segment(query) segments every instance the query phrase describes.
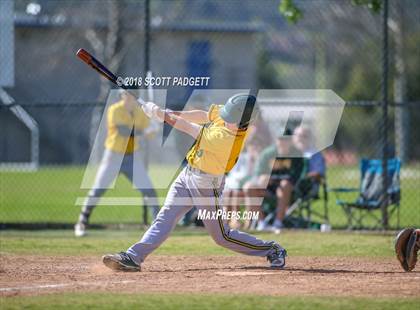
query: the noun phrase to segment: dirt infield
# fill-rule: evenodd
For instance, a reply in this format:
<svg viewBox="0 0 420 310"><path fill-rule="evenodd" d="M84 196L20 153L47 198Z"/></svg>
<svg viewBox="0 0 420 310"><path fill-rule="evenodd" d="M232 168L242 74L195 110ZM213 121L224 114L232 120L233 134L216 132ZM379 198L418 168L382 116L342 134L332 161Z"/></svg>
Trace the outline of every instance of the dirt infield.
<svg viewBox="0 0 420 310"><path fill-rule="evenodd" d="M3 255L0 259L0 296L33 295L64 292L81 292L92 291L132 293L153 292L158 293L245 293L267 295L313 295L344 296L379 296L383 297L400 296L419 296L420 271L405 273L400 268L395 259L380 259L300 257L289 258L286 270L273 270L267 267L265 260L253 257L239 256L151 256L143 266L143 272L129 273L113 272L102 265L99 257L74 257L20 256Z"/></svg>

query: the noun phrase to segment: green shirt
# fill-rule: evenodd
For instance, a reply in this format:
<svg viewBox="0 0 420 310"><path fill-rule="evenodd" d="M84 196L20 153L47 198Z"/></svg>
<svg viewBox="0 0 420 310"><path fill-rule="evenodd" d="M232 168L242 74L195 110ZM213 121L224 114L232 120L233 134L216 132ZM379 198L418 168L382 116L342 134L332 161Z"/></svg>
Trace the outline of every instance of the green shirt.
<svg viewBox="0 0 420 310"><path fill-rule="evenodd" d="M305 163L303 158L291 157L280 157L280 154L278 153L276 145L271 146L263 150L256 164L255 171L255 175L259 176L265 174L270 174L271 176L288 175L290 176L293 182L295 182L303 175L305 168Z"/></svg>

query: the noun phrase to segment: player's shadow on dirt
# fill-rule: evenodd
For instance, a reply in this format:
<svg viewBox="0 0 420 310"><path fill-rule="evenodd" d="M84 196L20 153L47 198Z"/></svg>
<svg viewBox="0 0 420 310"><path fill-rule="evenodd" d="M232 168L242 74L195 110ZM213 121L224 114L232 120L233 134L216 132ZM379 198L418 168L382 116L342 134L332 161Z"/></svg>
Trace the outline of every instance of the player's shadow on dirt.
<svg viewBox="0 0 420 310"><path fill-rule="evenodd" d="M333 274L341 273L346 274L398 274L403 272L396 271L372 271L358 270L336 269L332 268L328 269L322 268L299 268L287 267L283 270L278 270L281 271L292 271L312 273L320 274L324 274L328 273ZM241 267L236 269L249 270L265 270L263 271L271 270L271 271L275 270L275 269L268 267L249 266L245 267Z"/></svg>
<svg viewBox="0 0 420 310"><path fill-rule="evenodd" d="M380 275L393 274L406 274L406 272L400 271L374 271L356 270L338 269L330 268L332 269L318 268L297 268L287 267L284 269L277 269L268 267L258 266L245 266L243 267L216 267L198 268L178 269L152 270L148 270L148 272L157 273L175 273L179 272L183 273L188 272L214 271L234 272L240 270L253 271L290 272L303 272L317 274L376 274ZM417 271L412 271L411 273L420 273Z"/></svg>
<svg viewBox="0 0 420 310"><path fill-rule="evenodd" d="M332 269L320 268L298 268L288 267L284 269L277 269L268 267L256 266L247 266L243 267L218 267L196 268L192 268L176 270L169 269L161 270L151 270L148 272L155 272L159 273L166 272L172 273L181 272L208 271L218 271L233 272L238 270L257 271L267 271L276 272L274 271L282 272L286 271L297 272L304 272L318 274L399 274L404 272L394 271L372 271L356 270L338 269L330 268Z"/></svg>
<svg viewBox="0 0 420 310"><path fill-rule="evenodd" d="M177 272L182 272L201 271L234 271L241 268L229 267L205 267L201 268L194 268L178 269L174 269L154 270L148 270L148 272L154 272L159 273L164 272L168 272L168 273L172 272L176 273Z"/></svg>

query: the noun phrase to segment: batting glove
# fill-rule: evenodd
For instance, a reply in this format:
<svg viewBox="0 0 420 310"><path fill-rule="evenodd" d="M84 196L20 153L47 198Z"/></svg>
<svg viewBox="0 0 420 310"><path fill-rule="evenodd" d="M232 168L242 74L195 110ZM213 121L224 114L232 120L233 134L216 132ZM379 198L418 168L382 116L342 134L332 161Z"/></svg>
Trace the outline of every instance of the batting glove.
<svg viewBox="0 0 420 310"><path fill-rule="evenodd" d="M144 112L149 118L153 118L155 113L154 111L159 109L159 107L155 104L152 102L147 102L142 105L142 108Z"/></svg>

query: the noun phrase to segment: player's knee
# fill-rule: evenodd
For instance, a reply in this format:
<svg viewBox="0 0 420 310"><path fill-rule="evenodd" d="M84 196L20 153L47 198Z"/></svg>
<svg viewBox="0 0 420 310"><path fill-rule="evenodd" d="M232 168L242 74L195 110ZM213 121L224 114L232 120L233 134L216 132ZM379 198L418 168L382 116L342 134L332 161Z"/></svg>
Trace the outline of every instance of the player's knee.
<svg viewBox="0 0 420 310"><path fill-rule="evenodd" d="M254 184L252 183L248 183L244 185L243 190L243 195L246 197L251 197L260 195L261 190Z"/></svg>
<svg viewBox="0 0 420 310"><path fill-rule="evenodd" d="M278 187L276 190L276 195L278 199L282 199L284 194L284 189L282 187Z"/></svg>
<svg viewBox="0 0 420 310"><path fill-rule="evenodd" d="M222 234L218 235L212 235L212 237L214 241L218 246L225 247L227 246L227 243Z"/></svg>
<svg viewBox="0 0 420 310"><path fill-rule="evenodd" d="M288 180L282 180L281 183L280 182L282 188L286 191L292 191L293 187L292 183Z"/></svg>
<svg viewBox="0 0 420 310"><path fill-rule="evenodd" d="M222 231L218 229L216 230L217 229L209 231L209 233L216 244L220 246L225 247L226 245L226 241L224 237L224 235ZM225 227L225 233L229 233L229 228L227 227Z"/></svg>
<svg viewBox="0 0 420 310"><path fill-rule="evenodd" d="M257 183L259 187L264 188L268 185L270 179L270 175L267 175L263 174L265 175L260 175L258 178L258 179Z"/></svg>

